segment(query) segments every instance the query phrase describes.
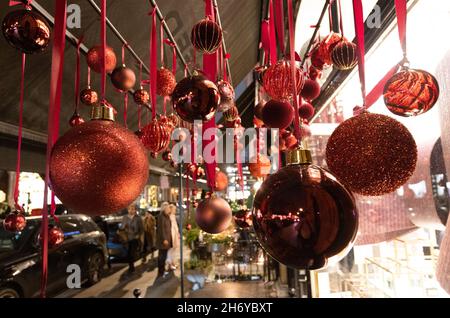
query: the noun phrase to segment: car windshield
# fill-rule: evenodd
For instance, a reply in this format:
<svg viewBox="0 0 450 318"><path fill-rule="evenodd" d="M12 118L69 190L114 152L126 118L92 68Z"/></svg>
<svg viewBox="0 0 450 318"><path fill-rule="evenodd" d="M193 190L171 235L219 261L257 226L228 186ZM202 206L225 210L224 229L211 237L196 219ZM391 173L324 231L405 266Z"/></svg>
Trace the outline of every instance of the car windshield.
<svg viewBox="0 0 450 318"><path fill-rule="evenodd" d="M11 251L19 249L28 238L34 231L39 224L36 220L27 220L27 225L23 231L19 232L11 232L7 231L2 227L0 227L0 253L5 252Z"/></svg>

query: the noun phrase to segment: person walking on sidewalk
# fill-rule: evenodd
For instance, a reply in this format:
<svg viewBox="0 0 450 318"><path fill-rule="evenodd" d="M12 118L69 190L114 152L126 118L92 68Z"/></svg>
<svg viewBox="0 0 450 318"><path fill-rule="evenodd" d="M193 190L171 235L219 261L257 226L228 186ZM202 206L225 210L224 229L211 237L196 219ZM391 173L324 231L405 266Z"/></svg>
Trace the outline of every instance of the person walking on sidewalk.
<svg viewBox="0 0 450 318"><path fill-rule="evenodd" d="M137 213L137 208L134 203L127 207L128 214L123 216L121 228L124 229L127 236L128 244L128 250L127 257L129 265L129 272L131 273L135 271L134 263L139 257L139 251L141 244L141 238L144 234L144 228L142 219Z"/></svg>
<svg viewBox="0 0 450 318"><path fill-rule="evenodd" d="M156 234L156 221L154 216L152 215L150 210L147 210L143 219L145 237L144 238L143 262L144 261L146 260L146 254L148 251L151 255L151 259L153 259L153 253L155 248Z"/></svg>
<svg viewBox="0 0 450 318"><path fill-rule="evenodd" d="M180 244L180 236L179 229L176 217L176 207L174 204L170 204L169 207L171 224L171 228L172 246L168 251L167 259L166 262L168 265L169 270L175 270L177 266L176 265L178 258L179 249L178 248Z"/></svg>
<svg viewBox="0 0 450 318"><path fill-rule="evenodd" d="M165 265L168 251L172 246L171 220L170 219L170 209L168 203L163 203L159 214L157 220L157 233L156 246L158 250L158 276L163 276L165 271Z"/></svg>

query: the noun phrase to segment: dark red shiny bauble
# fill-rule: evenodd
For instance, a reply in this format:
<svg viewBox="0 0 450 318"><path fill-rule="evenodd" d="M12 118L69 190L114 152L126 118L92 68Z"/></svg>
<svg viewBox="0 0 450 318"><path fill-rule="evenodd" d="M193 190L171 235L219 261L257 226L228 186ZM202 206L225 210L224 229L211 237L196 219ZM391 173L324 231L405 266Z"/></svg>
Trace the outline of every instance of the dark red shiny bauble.
<svg viewBox="0 0 450 318"><path fill-rule="evenodd" d="M306 79L305 83L300 94L303 98L309 101L313 100L319 96L321 91L321 88L319 83L315 80L310 79Z"/></svg>
<svg viewBox="0 0 450 318"><path fill-rule="evenodd" d="M61 245L64 241L64 233L59 227L55 226L51 226L50 228L49 226L48 237L48 244L49 248L57 247L57 246Z"/></svg>
<svg viewBox="0 0 450 318"><path fill-rule="evenodd" d="M95 72L100 73L102 68L101 57L102 45L98 45L91 48L88 52L86 56L86 60L89 67ZM111 47L107 46L105 51L106 71L108 73L112 72L116 66L117 60L115 53Z"/></svg>
<svg viewBox="0 0 450 318"><path fill-rule="evenodd" d="M53 148L50 160L50 176L52 187L56 195L66 207L80 213L95 215L114 213L128 206L142 191L148 180L149 166L146 151L137 137L131 132L115 122L103 120L92 120L81 125L75 126L58 139Z"/></svg>
<svg viewBox="0 0 450 318"><path fill-rule="evenodd" d="M136 82L136 76L133 70L123 65L122 66L116 67L113 71L111 75L111 79L112 83L116 89L123 91L127 91L134 87L134 86Z"/></svg>
<svg viewBox="0 0 450 318"><path fill-rule="evenodd" d="M80 101L84 104L88 106L91 106L97 103L98 103L98 93L94 90L89 87L87 87L80 92Z"/></svg>
<svg viewBox="0 0 450 318"><path fill-rule="evenodd" d="M267 127L272 128L284 129L290 125L293 119L294 113L294 109L290 104L286 102L282 102L274 100L270 100L270 101L266 103L262 111L263 122Z"/></svg>
<svg viewBox="0 0 450 318"><path fill-rule="evenodd" d="M229 122L233 122L239 118L239 112L238 108L234 105L232 107L223 113L223 114L225 121Z"/></svg>
<svg viewBox="0 0 450 318"><path fill-rule="evenodd" d="M162 159L165 161L171 161L172 159L172 154L168 149L166 152L165 150L162 154Z"/></svg>
<svg viewBox="0 0 450 318"><path fill-rule="evenodd" d="M227 189L228 185L228 177L224 172L220 171L216 171L215 176L215 190L218 191L223 191Z"/></svg>
<svg viewBox="0 0 450 318"><path fill-rule="evenodd" d="M85 122L83 118L77 113L74 113L70 119L69 122L70 126L73 127L84 123Z"/></svg>
<svg viewBox="0 0 450 318"><path fill-rule="evenodd" d="M344 39L341 35L333 32L332 31L329 35L315 45L311 52L311 62L314 67L319 70L322 70L323 68L331 66L332 62L331 54L335 46Z"/></svg>
<svg viewBox="0 0 450 318"><path fill-rule="evenodd" d="M233 216L234 221L237 226L243 229L246 229L252 226L252 214L250 210L246 209L242 209L242 210L237 211Z"/></svg>
<svg viewBox="0 0 450 318"><path fill-rule="evenodd" d="M177 85L172 95L173 106L180 118L187 122L192 123L196 120L208 121L213 118L220 101L220 94L215 84L203 76L197 75L183 78Z"/></svg>
<svg viewBox="0 0 450 318"><path fill-rule="evenodd" d="M263 80L264 82L264 88L267 93L273 100L286 102L292 99L294 92L294 83L290 63L290 61L284 60L280 60L275 64L271 66L265 71ZM297 95L302 89L304 84L305 78L300 68L296 67L296 87Z"/></svg>
<svg viewBox="0 0 450 318"><path fill-rule="evenodd" d="M358 215L353 196L329 172L315 165L287 165L274 174L268 176L255 195L252 212L253 218L253 226L259 242L266 251L275 259L288 267L314 270L325 267L329 258L347 249L354 240L357 233L358 221Z"/></svg>
<svg viewBox="0 0 450 318"><path fill-rule="evenodd" d="M342 70L347 70L351 69L357 65L357 47L354 43L347 41L343 40L336 45L333 50L331 56L334 65L337 69Z"/></svg>
<svg viewBox="0 0 450 318"><path fill-rule="evenodd" d="M13 47L24 53L29 54L38 53L44 51L47 47L50 41L51 35L51 29L45 18L40 13L25 9L10 11L3 20L2 27L3 34L8 43Z"/></svg>
<svg viewBox="0 0 450 318"><path fill-rule="evenodd" d="M204 231L211 234L216 234L222 232L227 229L230 224L232 217L232 212L230 207L228 203L223 198L212 196L206 199L205 199L199 203L196 212L196 222L199 227Z"/></svg>
<svg viewBox="0 0 450 318"><path fill-rule="evenodd" d="M259 154L255 157L251 158L249 164L248 162L248 167L251 175L256 178L259 178L264 177L270 174L271 167L271 163L270 159L266 156L261 154Z"/></svg>
<svg viewBox="0 0 450 318"><path fill-rule="evenodd" d="M157 70L157 86L156 90L158 95L161 96L170 96L173 92L177 84L175 76L169 69L163 67Z"/></svg>
<svg viewBox="0 0 450 318"><path fill-rule="evenodd" d="M437 81L434 76L427 72L422 70L410 69L404 69L392 76L385 85L384 90L384 101L388 109L393 113L400 116L407 117L419 115L424 113L431 109L435 104L439 96L439 86Z"/></svg>
<svg viewBox="0 0 450 318"><path fill-rule="evenodd" d="M136 90L133 95L133 98L136 104L140 105L144 105L148 103L150 99L150 97L149 93L145 89L141 88L137 90Z"/></svg>
<svg viewBox="0 0 450 318"><path fill-rule="evenodd" d="M262 120L262 113L264 106L266 103L266 102L262 100L255 106L254 111L254 115L257 119Z"/></svg>
<svg viewBox="0 0 450 318"><path fill-rule="evenodd" d="M214 53L219 47L221 43L222 39L222 30L218 24L208 18L200 20L192 29L191 34L191 42L196 49L203 53L210 54Z"/></svg>
<svg viewBox="0 0 450 318"><path fill-rule="evenodd" d="M147 149L156 155L167 148L170 142L170 132L165 125L155 118L149 124L142 128L142 134L141 141Z"/></svg>
<svg viewBox="0 0 450 318"><path fill-rule="evenodd" d="M220 97L220 103L218 107L218 111L223 112L227 111L229 109L234 106L235 91L231 84L226 81L222 80L217 83L217 87L219 91Z"/></svg>
<svg viewBox="0 0 450 318"><path fill-rule="evenodd" d="M309 103L305 102L300 106L298 110L299 114L299 117L309 120L314 114L315 110L313 106Z"/></svg>
<svg viewBox="0 0 450 318"><path fill-rule="evenodd" d="M3 222L3 226L6 231L13 232L19 232L23 230L25 228L26 224L26 219L23 213L18 212L20 211L15 211L10 213L6 216L6 217Z"/></svg>

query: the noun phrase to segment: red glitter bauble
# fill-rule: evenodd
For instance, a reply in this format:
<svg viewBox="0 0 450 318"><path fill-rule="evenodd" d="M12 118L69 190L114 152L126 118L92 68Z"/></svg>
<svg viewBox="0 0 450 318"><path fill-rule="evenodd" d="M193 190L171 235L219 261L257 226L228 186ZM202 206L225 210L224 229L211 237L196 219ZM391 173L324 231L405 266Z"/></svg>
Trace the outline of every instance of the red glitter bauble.
<svg viewBox="0 0 450 318"><path fill-rule="evenodd" d="M218 24L208 18L200 20L192 29L191 34L191 42L196 49L203 53L210 54L214 53L219 47L221 43L222 39L222 30Z"/></svg>
<svg viewBox="0 0 450 318"><path fill-rule="evenodd" d="M326 149L326 160L329 169L338 179L352 191L364 195L377 196L393 192L407 181L414 172L417 160L417 146L411 134L406 127L396 120L384 115L363 112L359 115L351 118L340 124L329 138Z"/></svg>
<svg viewBox="0 0 450 318"><path fill-rule="evenodd" d="M141 88L137 90L136 90L133 95L133 98L136 104L140 105L144 105L149 103L150 97L149 93L145 89Z"/></svg>
<svg viewBox="0 0 450 318"><path fill-rule="evenodd" d="M258 178L264 177L270 174L271 167L271 163L270 159L266 156L261 154L259 154L255 157L250 159L248 166L250 173L253 177Z"/></svg>
<svg viewBox="0 0 450 318"><path fill-rule="evenodd" d="M338 43L344 39L341 35L333 32L326 37L321 41L315 45L311 52L311 61L312 65L319 70L331 66L332 64L331 54L334 48Z"/></svg>
<svg viewBox="0 0 450 318"><path fill-rule="evenodd" d="M101 57L102 45L98 45L91 48L88 52L86 56L86 60L89 67L95 72L100 73L102 68ZM107 46L105 51L106 71L108 73L112 72L116 66L117 60L115 53L111 47Z"/></svg>
<svg viewBox="0 0 450 318"><path fill-rule="evenodd" d="M232 217L232 212L229 204L223 199L214 195L200 202L196 210L196 222L199 227L204 231L211 234L216 234L222 232L227 229L230 224Z"/></svg>
<svg viewBox="0 0 450 318"><path fill-rule="evenodd" d="M177 84L175 76L171 71L166 68L162 67L161 68L157 70L157 94L160 96L170 96L173 92Z"/></svg>
<svg viewBox="0 0 450 318"><path fill-rule="evenodd" d="M239 112L238 108L234 105L234 106L230 108L230 109L223 113L223 118L224 116L225 121L229 122L233 122L237 119L239 118Z"/></svg>
<svg viewBox="0 0 450 318"><path fill-rule="evenodd" d="M437 80L429 73L422 70L408 69L404 69L396 74L389 79L384 88L384 101L388 109L393 113L400 116L406 117L419 115L424 113L431 109L435 104L439 96L439 86Z"/></svg>
<svg viewBox="0 0 450 318"><path fill-rule="evenodd" d="M252 214L250 210L246 209L242 209L242 210L237 211L233 216L234 221L237 226L243 229L246 229L251 227L253 223L252 222Z"/></svg>
<svg viewBox="0 0 450 318"><path fill-rule="evenodd" d="M123 65L114 69L111 75L111 81L115 88L122 91L127 91L134 87L134 86L136 82L136 76L133 70Z"/></svg>
<svg viewBox="0 0 450 318"><path fill-rule="evenodd" d="M26 219L24 215L18 211L14 211L14 212L9 213L3 221L3 227L6 231L13 232L19 232L23 230L25 228L26 224Z"/></svg>
<svg viewBox="0 0 450 318"><path fill-rule="evenodd" d="M114 213L128 206L142 191L148 180L149 166L145 150L138 138L131 132L115 122L103 120L92 120L83 124L74 127L57 140L53 148L50 160L50 176L52 188L57 196L66 207L80 213L95 215Z"/></svg>
<svg viewBox="0 0 450 318"><path fill-rule="evenodd" d="M150 151L157 154L166 149L170 142L170 132L165 125L158 120L154 118L149 124L142 128L142 134L141 140L145 147Z"/></svg>
<svg viewBox="0 0 450 318"><path fill-rule="evenodd" d="M97 103L99 99L98 98L98 93L94 90L89 87L87 87L80 92L80 101L84 104L88 106L91 106Z"/></svg>
<svg viewBox="0 0 450 318"><path fill-rule="evenodd" d="M208 121L213 118L220 101L220 95L215 84L203 76L196 75L184 78L177 85L172 95L173 106L179 117L185 121L192 123L196 120Z"/></svg>
<svg viewBox="0 0 450 318"><path fill-rule="evenodd" d="M262 111L263 121L267 127L272 128L284 129L290 125L293 119L294 113L294 109L289 103L285 102L280 102L275 100L271 100L266 103Z"/></svg>
<svg viewBox="0 0 450 318"><path fill-rule="evenodd" d="M172 154L171 152L167 150L168 151L164 151L162 154L162 159L165 161L171 161L172 159Z"/></svg>
<svg viewBox="0 0 450 318"><path fill-rule="evenodd" d="M55 226L51 226L50 228L49 226L48 237L48 244L49 248L57 247L57 246L61 245L64 241L64 233L59 227Z"/></svg>
<svg viewBox="0 0 450 318"><path fill-rule="evenodd" d="M83 118L77 113L74 113L70 119L69 121L69 125L72 127L79 125L85 122Z"/></svg>
<svg viewBox="0 0 450 318"><path fill-rule="evenodd" d="M224 172L220 171L216 171L215 176L215 190L218 191L223 191L227 189L228 185L228 177Z"/></svg>
<svg viewBox="0 0 450 318"><path fill-rule="evenodd" d="M356 66L358 62L357 57L357 47L354 43L347 41L343 40L336 45L333 50L331 55L333 64L337 69L342 70L347 70L351 69Z"/></svg>
<svg viewBox="0 0 450 318"><path fill-rule="evenodd" d="M22 52L28 54L38 53L44 51L47 47L50 41L51 35L51 29L45 18L39 13L26 9L20 9L8 13L3 20L2 27L3 34L8 44Z"/></svg>
<svg viewBox="0 0 450 318"><path fill-rule="evenodd" d="M226 81L222 80L217 83L217 87L219 91L220 97L220 103L218 107L218 111L223 112L227 111L229 109L234 106L234 102L235 94L234 89L230 83Z"/></svg>
<svg viewBox="0 0 450 318"><path fill-rule="evenodd" d="M274 259L291 268L315 270L326 266L328 258L338 254L347 249L353 242L357 233L358 215L353 196L329 172L315 165L301 164L285 166L274 174L268 176L255 195L252 213L253 217L253 226L259 242L262 246Z"/></svg>
<svg viewBox="0 0 450 318"><path fill-rule="evenodd" d="M293 90L293 80L290 62L285 60L280 60L275 64L269 67L265 73L263 79L264 85L263 83L264 88L267 93L273 100L282 101L288 101L292 98L294 93ZM300 69L296 66L296 74L297 94L302 90L305 80L305 78Z"/></svg>
<svg viewBox="0 0 450 318"><path fill-rule="evenodd" d="M306 102L301 105L298 110L299 114L300 117L304 119L310 119L314 114L315 110L313 106L309 103Z"/></svg>
<svg viewBox="0 0 450 318"><path fill-rule="evenodd" d="M310 79L306 79L305 83L302 90L300 94L303 98L309 101L313 100L319 96L321 91L321 88L319 83L315 80Z"/></svg>

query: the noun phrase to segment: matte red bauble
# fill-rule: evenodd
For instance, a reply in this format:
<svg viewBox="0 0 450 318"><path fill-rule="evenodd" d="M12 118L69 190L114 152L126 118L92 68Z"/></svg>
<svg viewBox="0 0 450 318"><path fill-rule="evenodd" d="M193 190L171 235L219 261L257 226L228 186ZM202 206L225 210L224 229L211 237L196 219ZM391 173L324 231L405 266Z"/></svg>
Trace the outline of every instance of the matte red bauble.
<svg viewBox="0 0 450 318"><path fill-rule="evenodd" d="M220 95L215 84L203 76L197 75L183 78L177 85L172 95L173 106L179 117L185 121L192 123L196 120L208 121L213 118L220 101Z"/></svg>
<svg viewBox="0 0 450 318"><path fill-rule="evenodd" d="M234 106L234 102L235 94L234 89L230 83L226 81L222 80L217 83L217 87L219 91L220 97L220 103L218 107L218 111L223 112L227 111L229 109Z"/></svg>
<svg viewBox="0 0 450 318"><path fill-rule="evenodd" d="M98 93L94 90L89 87L87 87L80 92L80 101L84 104L88 106L91 106L97 103L99 99L98 98Z"/></svg>
<svg viewBox="0 0 450 318"><path fill-rule="evenodd" d="M314 47L311 52L311 63L316 69L321 70L332 65L331 54L334 48L339 42L343 40L342 35L332 32L326 37L318 43Z"/></svg>
<svg viewBox="0 0 450 318"><path fill-rule="evenodd" d="M328 258L347 250L354 240L357 233L358 221L358 214L353 197L331 173L317 166L312 165L305 161L296 161L301 164L290 164L282 168L274 174L268 176L255 195L252 212L253 218L253 226L259 242L265 250L275 259L286 266L298 269L308 269L313 270L323 268L327 263ZM302 158L302 156L294 156L294 158Z"/></svg>
<svg viewBox="0 0 450 318"><path fill-rule="evenodd" d="M246 209L242 209L242 210L237 211L233 216L234 221L237 226L243 229L246 229L251 227L252 225L252 214L250 210Z"/></svg>
<svg viewBox="0 0 450 318"><path fill-rule="evenodd" d="M51 29L45 18L39 13L26 9L10 11L3 20L2 27L3 34L7 42L13 47L24 53L29 54L38 53L44 51L47 47L50 41L51 35Z"/></svg>
<svg viewBox="0 0 450 318"><path fill-rule="evenodd" d="M172 159L172 154L168 149L166 152L165 150L162 154L162 159L165 161L171 161Z"/></svg>
<svg viewBox="0 0 450 318"><path fill-rule="evenodd" d="M314 114L315 110L313 106L309 103L306 102L301 105L298 110L299 114L299 118L300 117L304 119L308 119L309 120Z"/></svg>
<svg viewBox="0 0 450 318"><path fill-rule="evenodd" d="M333 50L331 55L333 64L337 69L342 70L347 70L351 69L356 66L358 61L357 58L357 47L354 43L347 41L343 40L336 45Z"/></svg>
<svg viewBox="0 0 450 318"><path fill-rule="evenodd" d="M98 215L114 213L126 207L135 200L142 191L148 180L149 165L145 150L138 138L131 132L115 122L106 120L92 120L83 124L74 127L57 140L53 148L50 160L50 176L52 187L56 195L66 207L80 213L91 215Z"/></svg>
<svg viewBox="0 0 450 318"><path fill-rule="evenodd" d="M228 203L223 199L214 195L200 202L196 210L196 222L199 227L204 231L211 234L216 234L222 232L227 229L230 224L232 217L232 212L230 207Z"/></svg>
<svg viewBox="0 0 450 318"><path fill-rule="evenodd" d="M134 87L134 86L136 82L136 76L133 70L123 65L122 66L116 67L113 71L111 75L111 79L112 83L116 89L123 91L127 91Z"/></svg>
<svg viewBox="0 0 450 318"><path fill-rule="evenodd" d="M77 113L74 113L70 119L69 121L69 125L72 127L79 125L85 122L83 118Z"/></svg>
<svg viewBox="0 0 450 318"><path fill-rule="evenodd" d="M145 89L141 88L137 90L136 90L133 95L133 98L136 104L140 105L144 105L149 103L150 97L149 93Z"/></svg>
<svg viewBox="0 0 450 318"><path fill-rule="evenodd" d="M284 129L290 125L293 119L294 113L294 109L289 103L285 102L280 102L275 100L271 100L266 103L262 111L263 121L267 127L272 128Z"/></svg>
<svg viewBox="0 0 450 318"><path fill-rule="evenodd" d="M101 57L102 45L98 45L91 48L88 52L86 56L86 60L89 67L95 72L100 73L102 68ZM117 60L115 53L111 47L107 46L105 51L106 71L108 73L112 72L116 66Z"/></svg>
<svg viewBox="0 0 450 318"><path fill-rule="evenodd" d="M290 62L285 60L280 60L275 64L269 67L266 71L263 78L264 88L267 93L273 100L282 101L289 101L293 96L293 90L294 86L293 82L293 78L291 70ZM297 94L302 90L305 80L305 78L300 69L296 66L296 78Z"/></svg>
<svg viewBox="0 0 450 318"><path fill-rule="evenodd" d="M261 154L258 154L256 158L251 158L249 163L248 166L250 173L253 177L258 178L264 177L270 174L271 167L271 163L270 159L266 156Z"/></svg>
<svg viewBox="0 0 450 318"><path fill-rule="evenodd" d="M49 226L48 237L48 244L49 248L57 247L57 246L61 245L64 241L64 233L59 227L55 226L51 226L50 228Z"/></svg>
<svg viewBox="0 0 450 318"><path fill-rule="evenodd" d="M309 101L313 100L319 96L321 91L320 84L315 80L310 79L306 79L304 85L300 94L303 98Z"/></svg>
<svg viewBox="0 0 450 318"><path fill-rule="evenodd" d="M154 118L149 124L142 128L142 134L141 140L145 147L150 151L155 154L159 153L167 148L170 142L170 132L165 125L158 120Z"/></svg>
<svg viewBox="0 0 450 318"><path fill-rule="evenodd" d="M227 189L228 185L228 177L224 172L220 171L216 171L215 176L215 190L218 191L223 191Z"/></svg>
<svg viewBox="0 0 450 318"><path fill-rule="evenodd" d="M166 68L163 67L157 70L157 94L160 96L170 96L173 92L176 85L177 84L175 76L172 72Z"/></svg>
<svg viewBox="0 0 450 318"><path fill-rule="evenodd" d="M435 104L439 96L439 86L437 80L429 73L423 70L409 69L404 69L397 73L390 78L384 88L384 101L388 109L393 113L400 116L406 117L419 115L424 113L431 109Z"/></svg>
<svg viewBox="0 0 450 318"><path fill-rule="evenodd" d="M200 20L192 29L191 34L191 42L196 49L203 53L210 54L214 53L219 47L221 43L222 39L222 30L218 24L208 18Z"/></svg>
<svg viewBox="0 0 450 318"><path fill-rule="evenodd" d="M417 160L417 146L411 134L406 127L396 120L388 116L364 112L359 115L348 119L338 126L328 140L326 151L326 159L329 170L350 190L359 194L370 196L377 196L393 192L407 181L414 172Z"/></svg>
<svg viewBox="0 0 450 318"><path fill-rule="evenodd" d="M26 219L23 213L17 212L19 211L16 211L9 213L3 221L3 227L6 231L13 232L19 232L23 230L25 228L26 224Z"/></svg>
<svg viewBox="0 0 450 318"><path fill-rule="evenodd" d="M233 122L237 119L239 118L239 111L238 109L235 105L233 106L225 112L223 114L225 121L229 122Z"/></svg>

